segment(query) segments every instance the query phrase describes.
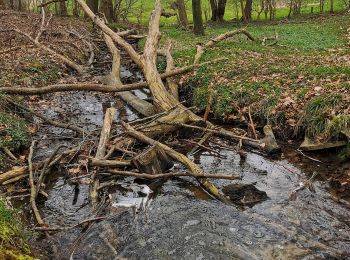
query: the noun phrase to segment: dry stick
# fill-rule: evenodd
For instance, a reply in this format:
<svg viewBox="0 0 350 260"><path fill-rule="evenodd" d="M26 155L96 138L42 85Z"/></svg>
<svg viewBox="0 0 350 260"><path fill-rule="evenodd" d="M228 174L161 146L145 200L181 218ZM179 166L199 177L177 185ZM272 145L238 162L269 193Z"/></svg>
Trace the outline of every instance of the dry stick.
<svg viewBox="0 0 350 260"><path fill-rule="evenodd" d="M259 141L248 137L236 135L227 130L220 128L219 127L217 131L216 129L205 128L197 126L185 124L180 124L180 126L204 131L212 133L218 135L232 138L233 139L240 140L244 140L259 144L261 146L263 146Z"/></svg>
<svg viewBox="0 0 350 260"><path fill-rule="evenodd" d="M254 37L248 32L244 29L238 29L236 30L227 32L218 36L213 39L212 39L203 46L199 45L197 45L197 52L195 56L194 63L195 64L197 64L200 60L205 50L226 39L235 35L239 34L243 34L247 36L251 41L255 41Z"/></svg>
<svg viewBox="0 0 350 260"><path fill-rule="evenodd" d="M96 153L95 158L98 159L103 159L105 155L107 143L109 139L112 123L113 118L116 111L116 109L112 107L108 108L107 108L104 119L103 125L100 136L99 142ZM98 194L99 180L97 177L97 172L95 168L91 177L92 181L92 185L90 188L90 198L94 208L97 206L98 198Z"/></svg>
<svg viewBox="0 0 350 260"><path fill-rule="evenodd" d="M250 123L250 125L252 129L255 139L258 139L254 124L253 119L252 121L251 110L251 106L248 107L248 112Z"/></svg>
<svg viewBox="0 0 350 260"><path fill-rule="evenodd" d="M2 149L5 153L7 155L12 159L16 161L17 159L10 150L6 147L2 147Z"/></svg>
<svg viewBox="0 0 350 260"><path fill-rule="evenodd" d="M139 178L152 179L166 178L179 177L187 176L191 177L202 178L225 179L232 180L240 179L240 175L235 175L215 174L209 174L205 173L199 174L195 174L187 172L168 173L156 174L138 173L127 171L123 171L112 169L108 169L107 172L110 173L117 175L126 176L130 176Z"/></svg>
<svg viewBox="0 0 350 260"><path fill-rule="evenodd" d="M166 72L172 71L175 67L174 64L174 60L171 54L172 45L170 43L167 48L163 51L160 51L159 53L164 56L165 56L167 65L166 68ZM173 79L169 78L166 79L166 80L169 91L178 101L179 99L178 86L179 85L175 83Z"/></svg>
<svg viewBox="0 0 350 260"><path fill-rule="evenodd" d="M91 83L67 84L58 84L41 87L22 88L18 87L0 87L0 93L12 95L39 95L57 92L78 91L93 91L105 93L109 93L127 91L140 89L148 87L148 82L141 82L137 83L114 85L110 85ZM162 79L164 79L188 72L196 68L214 63L221 61L226 60L226 58L219 58L211 61L205 62L199 64L186 66L172 70L173 71L166 72L160 75Z"/></svg>
<svg viewBox="0 0 350 260"><path fill-rule="evenodd" d="M79 127L74 126L71 124L61 123L54 120L48 118L34 111L28 107L26 107L14 101L10 98L4 96L0 96L0 99L3 99L12 104L20 108L41 119L45 122L51 125L58 127L72 130L82 135L84 135L84 133L88 133L85 130Z"/></svg>
<svg viewBox="0 0 350 260"><path fill-rule="evenodd" d="M80 74L83 74L84 70L84 68L68 58L62 55L50 48L32 38L30 35L15 28L13 29L1 30L0 32L8 32L12 31L24 36L37 47L40 48L45 51L61 60L61 61L69 67L75 70Z"/></svg>
<svg viewBox="0 0 350 260"><path fill-rule="evenodd" d="M36 203L36 188L34 183L33 168L32 160L34 149L36 142L34 139L30 147L30 152L28 158L29 177L29 181L31 189L30 201L33 212L37 222L38 222L39 225L43 225L44 223L44 222L41 217L38 209Z"/></svg>
<svg viewBox="0 0 350 260"><path fill-rule="evenodd" d="M188 158L184 155L174 150L168 146L156 141L153 139L148 137L144 134L136 130L128 124L122 121L120 122L126 130L128 135L132 136L142 142L146 143L150 145L154 145L155 144L162 148L170 157L186 166L190 171L195 178L199 175L203 176L204 173L200 167L194 163ZM211 194L215 197L222 201L222 202L229 203L229 201L224 194L205 178L197 178L198 182Z"/></svg>
<svg viewBox="0 0 350 260"><path fill-rule="evenodd" d="M109 167L123 167L132 165L130 160L109 160L97 158L92 158L90 162L91 167L92 166Z"/></svg>
<svg viewBox="0 0 350 260"><path fill-rule="evenodd" d="M66 147L66 145L59 145L54 151L51 155L50 157L45 163L38 179L36 186L36 198L41 188L42 183L44 179L44 175L45 175L48 168L48 167L53 160L56 155L58 152L62 147Z"/></svg>

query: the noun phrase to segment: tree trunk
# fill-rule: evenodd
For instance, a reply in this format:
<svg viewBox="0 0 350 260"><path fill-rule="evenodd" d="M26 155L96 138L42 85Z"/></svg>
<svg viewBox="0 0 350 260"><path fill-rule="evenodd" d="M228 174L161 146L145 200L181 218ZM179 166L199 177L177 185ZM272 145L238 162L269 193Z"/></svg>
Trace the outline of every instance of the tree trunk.
<svg viewBox="0 0 350 260"><path fill-rule="evenodd" d="M334 0L330 0L330 13L333 14L334 12Z"/></svg>
<svg viewBox="0 0 350 260"><path fill-rule="evenodd" d="M87 0L87 4L91 10L94 14L98 13L98 0Z"/></svg>
<svg viewBox="0 0 350 260"><path fill-rule="evenodd" d="M218 20L221 22L225 21L224 20L225 9L227 0L219 0L218 3Z"/></svg>
<svg viewBox="0 0 350 260"><path fill-rule="evenodd" d="M212 13L211 20L213 21L217 21L218 15L218 8L217 1L215 0L210 0L211 11Z"/></svg>
<svg viewBox="0 0 350 260"><path fill-rule="evenodd" d="M246 0L246 2L244 10L244 15L245 21L251 21L252 15L252 0Z"/></svg>
<svg viewBox="0 0 350 260"><path fill-rule="evenodd" d="M188 26L188 20L186 11L186 7L184 1L185 0L177 0L177 5L179 18L180 26L187 28Z"/></svg>
<svg viewBox="0 0 350 260"><path fill-rule="evenodd" d="M73 0L73 16L78 17L79 17L79 6L76 0Z"/></svg>
<svg viewBox="0 0 350 260"><path fill-rule="evenodd" d="M195 35L204 35L204 31L202 15L201 4L201 0L192 0L193 19L194 26L193 31Z"/></svg>
<svg viewBox="0 0 350 260"><path fill-rule="evenodd" d="M244 5L243 0L240 0L241 9L242 15L242 19L245 23L247 20L247 19L244 12Z"/></svg>
<svg viewBox="0 0 350 260"><path fill-rule="evenodd" d="M108 22L114 21L113 20L113 13L114 15L113 8L113 1L111 0L102 0L100 1L99 12L104 14Z"/></svg>
<svg viewBox="0 0 350 260"><path fill-rule="evenodd" d="M59 14L63 16L67 16L67 11L66 2L64 1L60 1L59 4Z"/></svg>

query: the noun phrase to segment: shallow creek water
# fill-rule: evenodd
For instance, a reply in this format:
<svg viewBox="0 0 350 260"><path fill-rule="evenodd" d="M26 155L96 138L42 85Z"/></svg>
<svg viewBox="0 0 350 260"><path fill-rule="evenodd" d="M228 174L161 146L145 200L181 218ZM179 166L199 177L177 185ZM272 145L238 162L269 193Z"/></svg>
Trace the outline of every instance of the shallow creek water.
<svg viewBox="0 0 350 260"><path fill-rule="evenodd" d="M58 256L62 259L253 259L326 259L350 257L350 211L347 204L335 202L324 180L317 179L313 184L315 191L313 192L306 188L298 192L296 198L291 199L291 194L314 170L327 174L328 169L324 166L304 158L299 159L310 166L306 169L295 165L296 154L274 159L264 157L255 152L247 152L247 156L243 161L238 153L232 150L216 149L221 158L203 151L190 157L208 173L240 174L243 179L238 181L218 180L212 181L221 188L233 183L253 184L258 190L266 192L268 199L249 207L237 207L223 204L207 195L192 178L175 178L159 185L143 210L114 206L120 196L131 196L131 192L122 191L117 187L110 195L113 204L104 210L108 218L92 225L88 228L80 227L54 233L53 237L58 249ZM52 226L70 226L97 215L88 204L88 184L69 185L60 172L52 172L53 179L48 188L49 197L40 206L46 223ZM67 95L55 94L49 96L52 117L57 118L69 114L71 122L81 123L86 122L85 127L92 129L102 124L103 116L103 105L113 103L116 99L110 95L85 93L74 93ZM50 136L41 134L39 144L40 150L36 158L48 156L62 140L58 136L67 138L67 134L51 127L42 127L41 133L49 132ZM119 106L115 120L122 118L132 120L138 117L127 107ZM135 185L133 178L126 178L120 182L120 186L129 187ZM39 238L39 244L45 248L49 248L47 240ZM175 165L175 169L181 169L180 165ZM53 257L46 254L47 259Z"/></svg>

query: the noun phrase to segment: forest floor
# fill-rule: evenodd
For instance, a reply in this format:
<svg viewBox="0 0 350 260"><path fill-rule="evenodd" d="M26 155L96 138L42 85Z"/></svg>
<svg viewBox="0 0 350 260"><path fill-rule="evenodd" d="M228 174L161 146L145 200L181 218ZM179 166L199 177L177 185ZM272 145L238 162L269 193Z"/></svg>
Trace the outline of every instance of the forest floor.
<svg viewBox="0 0 350 260"><path fill-rule="evenodd" d="M297 20L250 24L247 28L254 38L261 39L278 35L277 43L270 46L263 45L258 41L252 42L241 36L233 37L216 45L204 53L201 62L223 57L228 59L200 69L179 78L181 87L182 99L187 101L188 105L197 107L197 112L202 113L207 105L209 94L213 99L210 117L224 124L247 126L249 107L258 131L267 123L271 124L279 140L287 141L303 138L305 133L317 139L324 140L342 138L341 131L349 128L350 120L350 30L350 22L348 14L328 17L316 17L310 20L297 19ZM0 33L0 86L15 87L45 86L50 84L83 81L87 78L78 78L58 61L36 48L22 37L11 33ZM71 34L67 33L67 29L91 39L92 24L84 21L71 18L53 17L49 27L42 37L43 42L82 64L88 57L84 43ZM239 28L244 25L229 22L222 24L207 24L206 35L202 37L193 37L192 33L173 26L162 27L161 45L171 43L176 66L192 64L196 49L196 44L203 44L219 34ZM14 111L12 107L6 104L0 104L0 148L7 147L14 152L21 164L26 164L30 135L37 130L38 126L35 121L16 116L24 111ZM0 29L15 26L28 33L34 33L40 26L40 16L31 14L6 11L0 11ZM17 98L18 102L28 103L38 111L50 109L50 103L43 97ZM345 167L341 181L348 190L349 168ZM0 170L11 167L11 160L2 160L0 164ZM163 60L159 60L159 67L164 68L165 64ZM28 253L27 248L22 253ZM61 115L64 120L66 115Z"/></svg>

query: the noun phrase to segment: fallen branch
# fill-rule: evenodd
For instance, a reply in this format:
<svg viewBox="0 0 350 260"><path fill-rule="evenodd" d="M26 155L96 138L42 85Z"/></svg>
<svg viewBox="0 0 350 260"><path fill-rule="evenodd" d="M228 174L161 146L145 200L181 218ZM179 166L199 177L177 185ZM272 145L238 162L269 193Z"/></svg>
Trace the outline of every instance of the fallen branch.
<svg viewBox="0 0 350 260"><path fill-rule="evenodd" d="M247 38L251 40L251 41L255 41L254 37L247 31L244 29L238 29L236 30L227 32L216 37L207 42L205 45L197 45L197 52L195 56L194 63L195 64L199 63L200 60L205 50L228 38L238 34L243 34L247 36Z"/></svg>
<svg viewBox="0 0 350 260"><path fill-rule="evenodd" d="M91 166L108 167L123 167L132 165L130 160L109 160L96 158L92 158L89 163L90 163Z"/></svg>
<svg viewBox="0 0 350 260"><path fill-rule="evenodd" d="M106 110L103 124L97 149L95 157L97 159L103 159L105 155L107 143L109 139L112 123L114 115L116 111L115 107L111 107ZM97 206L98 198L98 194L99 180L97 176L97 171L98 170L94 169L91 179L92 179L92 184L90 188L90 198L94 208Z"/></svg>
<svg viewBox="0 0 350 260"><path fill-rule="evenodd" d="M150 179L169 178L178 177L182 177L186 176L200 178L224 179L233 180L240 179L240 175L234 175L214 174L209 174L205 173L197 174L185 172L176 172L168 173L156 174L138 173L127 171L122 171L113 169L109 169L105 171L116 175L126 176L130 176L139 178Z"/></svg>
<svg viewBox="0 0 350 260"><path fill-rule="evenodd" d="M30 147L30 152L28 158L29 179L29 181L31 190L30 195L30 201L33 212L37 222L38 222L39 225L43 225L44 223L44 221L42 219L36 204L36 196L37 192L36 191L36 187L34 183L33 166L32 162L32 158L36 141L32 141L32 143Z"/></svg>
<svg viewBox="0 0 350 260"><path fill-rule="evenodd" d="M43 87L31 88L5 87L0 87L0 93L12 95L40 95L57 92L78 91L93 91L105 93L121 92L125 91L141 89L149 86L147 82L139 82L141 83L136 83L121 85L110 85L90 83L68 84L59 84L51 85ZM225 58L219 58L211 61L205 62L195 65L191 65L180 68L175 69L171 71L161 74L161 78L164 79L178 75L186 73L196 68L214 63L220 61L227 59Z"/></svg>

